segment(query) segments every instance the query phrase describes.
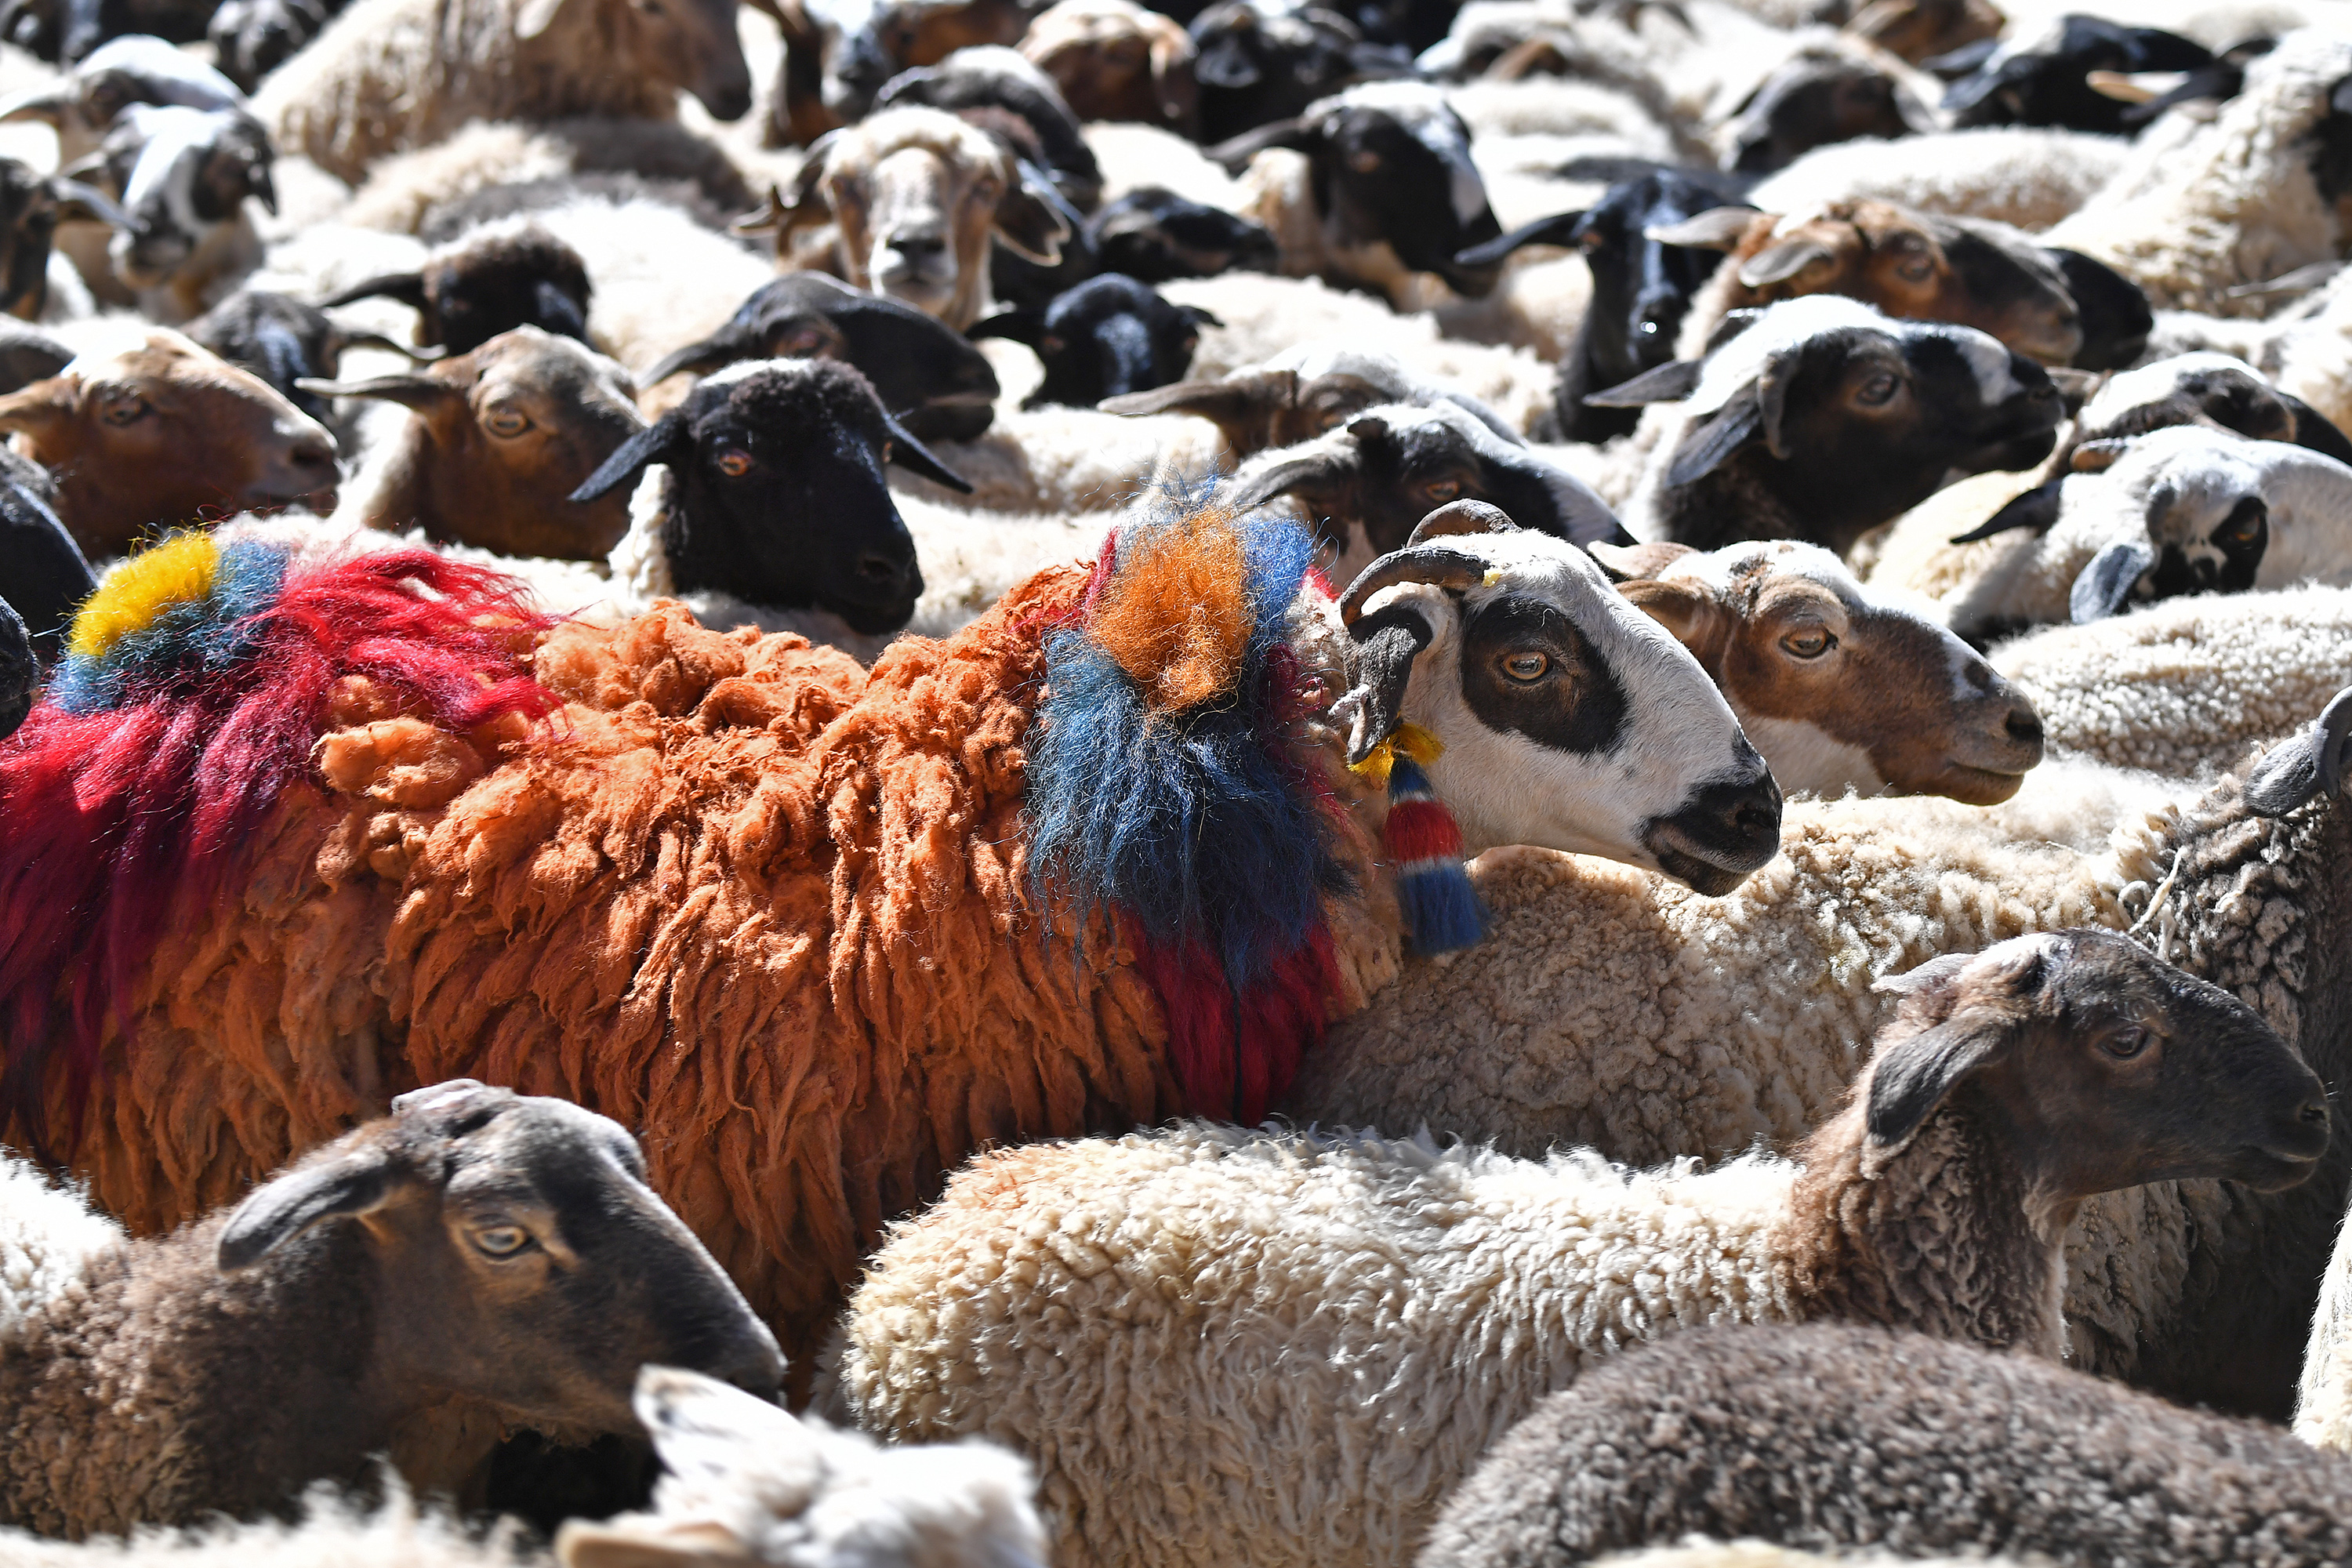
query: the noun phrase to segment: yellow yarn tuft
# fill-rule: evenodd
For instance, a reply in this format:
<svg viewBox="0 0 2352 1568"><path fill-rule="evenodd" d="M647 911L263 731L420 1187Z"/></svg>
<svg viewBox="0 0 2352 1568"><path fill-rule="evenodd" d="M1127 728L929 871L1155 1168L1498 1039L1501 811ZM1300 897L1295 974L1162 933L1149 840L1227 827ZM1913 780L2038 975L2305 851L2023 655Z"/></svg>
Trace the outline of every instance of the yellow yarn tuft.
<svg viewBox="0 0 2352 1568"><path fill-rule="evenodd" d="M148 626L164 613L182 604L203 599L213 591L220 558L219 547L209 533L190 531L176 532L114 569L75 616L67 648L73 657L101 658L122 639Z"/></svg>
<svg viewBox="0 0 2352 1568"><path fill-rule="evenodd" d="M1377 743L1362 761L1350 764L1350 771L1366 777L1385 787L1399 752L1424 767L1436 760L1445 748L1433 733L1414 724L1403 723L1387 738Z"/></svg>

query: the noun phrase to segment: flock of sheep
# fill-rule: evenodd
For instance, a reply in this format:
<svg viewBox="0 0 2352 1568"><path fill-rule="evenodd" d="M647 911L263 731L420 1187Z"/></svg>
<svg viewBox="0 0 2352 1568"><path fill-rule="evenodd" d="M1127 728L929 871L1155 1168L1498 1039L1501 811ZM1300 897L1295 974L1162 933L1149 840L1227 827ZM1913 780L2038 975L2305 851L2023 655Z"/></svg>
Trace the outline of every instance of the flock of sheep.
<svg viewBox="0 0 2352 1568"><path fill-rule="evenodd" d="M0 13L0 1563L685 1568L1520 1568L1829 1563L2326 1564L2352 1559L2352 1142L2330 1133L2352 1028L2352 4L2164 0L2101 14L1983 0L9 0Z"/></svg>

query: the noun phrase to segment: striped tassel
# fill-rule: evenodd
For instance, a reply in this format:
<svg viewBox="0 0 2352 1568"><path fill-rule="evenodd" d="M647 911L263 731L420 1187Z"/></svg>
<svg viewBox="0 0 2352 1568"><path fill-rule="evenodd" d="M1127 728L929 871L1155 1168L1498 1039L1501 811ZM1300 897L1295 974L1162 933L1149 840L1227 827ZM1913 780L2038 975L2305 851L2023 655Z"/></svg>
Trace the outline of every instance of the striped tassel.
<svg viewBox="0 0 2352 1568"><path fill-rule="evenodd" d="M1452 813L1437 796L1423 767L1442 752L1442 742L1416 726L1402 725L1355 769L1388 784L1391 804L1382 830L1411 946L1424 956L1466 948L1483 940L1486 917L1464 866L1462 833Z"/></svg>

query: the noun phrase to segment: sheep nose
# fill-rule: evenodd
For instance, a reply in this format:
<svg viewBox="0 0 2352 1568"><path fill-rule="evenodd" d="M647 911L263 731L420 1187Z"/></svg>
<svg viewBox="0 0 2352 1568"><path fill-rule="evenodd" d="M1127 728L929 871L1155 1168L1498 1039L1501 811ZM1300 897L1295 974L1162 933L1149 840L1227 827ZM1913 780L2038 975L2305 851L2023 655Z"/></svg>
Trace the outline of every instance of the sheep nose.
<svg viewBox="0 0 2352 1568"><path fill-rule="evenodd" d="M944 236L926 231L900 231L890 236L887 242L888 247L911 261L937 255L946 248Z"/></svg>
<svg viewBox="0 0 2352 1568"><path fill-rule="evenodd" d="M288 458L289 465L298 469L318 469L331 473L337 463L337 449L331 436L322 431L315 433L305 433L298 437L289 449Z"/></svg>
<svg viewBox="0 0 2352 1568"><path fill-rule="evenodd" d="M785 1362L772 1333L755 1321L750 1326L754 1332L739 1335L727 1354L710 1368L710 1374L741 1389L764 1398L773 1396L781 1386Z"/></svg>
<svg viewBox="0 0 2352 1568"><path fill-rule="evenodd" d="M903 593L905 580L916 566L912 557L879 552L868 552L859 557L854 568L859 585L880 594L895 595Z"/></svg>
<svg viewBox="0 0 2352 1568"><path fill-rule="evenodd" d="M2006 718L2004 727L2007 734L2020 744L2039 746L2044 742L2044 726L2038 714L2029 707L2020 706L2011 709Z"/></svg>

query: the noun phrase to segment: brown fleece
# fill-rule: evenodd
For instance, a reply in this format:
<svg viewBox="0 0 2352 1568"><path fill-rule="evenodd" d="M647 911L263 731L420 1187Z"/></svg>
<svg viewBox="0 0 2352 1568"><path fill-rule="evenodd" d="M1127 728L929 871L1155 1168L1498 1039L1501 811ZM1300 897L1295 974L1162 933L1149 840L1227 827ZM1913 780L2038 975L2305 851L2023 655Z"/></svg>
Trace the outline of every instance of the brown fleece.
<svg viewBox="0 0 2352 1568"><path fill-rule="evenodd" d="M1021 820L1024 735L1044 689L1043 630L1080 598L1083 571L1043 572L950 640L903 638L872 669L795 637L709 632L673 603L612 631L567 625L541 647L535 673L567 700L551 744L513 733L450 737L350 694L317 754L332 795L290 796L225 908L182 921L138 1003L135 1051L113 1040L95 1115L70 1152L102 1205L139 1229L159 1229L227 1197L290 1152L382 1108L392 1093L457 1076L572 1100L641 1131L654 1184L802 1358L885 1222L932 1198L947 1172L984 1144L1129 1128L1179 1111L1159 1003L1106 924L1087 931L1078 957L1067 920L1044 924L1027 901ZM1351 823L1340 845L1370 893L1331 914L1349 1012L1395 972L1398 939L1368 834Z"/></svg>

